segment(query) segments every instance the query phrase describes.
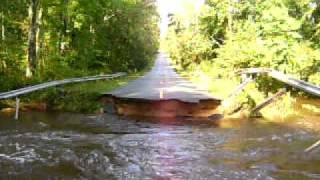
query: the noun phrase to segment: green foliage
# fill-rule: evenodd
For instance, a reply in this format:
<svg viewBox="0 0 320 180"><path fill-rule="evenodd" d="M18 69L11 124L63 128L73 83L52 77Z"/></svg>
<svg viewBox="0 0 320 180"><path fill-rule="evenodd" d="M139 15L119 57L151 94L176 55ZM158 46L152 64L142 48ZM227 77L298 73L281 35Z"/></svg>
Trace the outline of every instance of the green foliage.
<svg viewBox="0 0 320 180"><path fill-rule="evenodd" d="M210 50L211 44L212 43L205 38L205 37L198 33L194 32L192 32L193 30L189 31L184 31L180 33L175 37L171 39L169 39L168 44L170 49L172 46L172 50L171 55L174 61L174 63L180 66L184 69L194 64L199 64L202 60L207 58L208 57L208 53Z"/></svg>
<svg viewBox="0 0 320 180"><path fill-rule="evenodd" d="M26 69L28 65L27 52L29 47L28 40L30 25L30 19L28 12L30 1L20 0L5 0L1 2L0 13L0 84L1 82L0 91L5 91L21 87L30 84L70 77L113 72L120 71L132 72L144 69L152 60L158 48L158 38L159 34L158 25L158 16L154 1L138 0L113 0L109 1L103 0L39 0L39 4L37 8L37 22L38 26L37 41L37 53L36 72L32 78L26 78Z"/></svg>
<svg viewBox="0 0 320 180"><path fill-rule="evenodd" d="M61 87L55 87L51 88L41 91L29 94L28 96L23 97L22 104L22 109L24 109L24 104L26 104L26 109L31 109L27 105L33 104L34 108L37 109L37 106L41 106L41 104L45 104L45 105L48 110L61 111L75 112L90 113L100 112L101 108L105 105L99 102L102 93L108 92L115 89L125 85L129 82L144 74L146 70L149 70L149 66L148 68L142 71L137 73L133 73L128 76L123 77L110 80L105 80L93 81L81 84L72 84ZM0 108L14 107L16 102L8 100L8 102L2 101L0 103Z"/></svg>
<svg viewBox="0 0 320 180"><path fill-rule="evenodd" d="M295 76L298 78L315 83L319 82L320 53L319 44L309 38L305 29L306 23L306 18L317 20L318 15L314 13L319 8L320 4L306 0L302 1L280 0L262 1L258 2L254 1L236 1L210 0L203 8L201 12L196 16L182 18L179 16L175 17L170 29L167 39L167 48L173 60L181 69L190 70L195 70L195 67L201 67L204 72L209 66L211 69L211 76L225 79L229 79L233 76L233 72L238 69L254 67L265 67L275 69ZM268 78L258 78L258 87L268 92L277 90L280 84ZM199 64L208 64L208 66L199 66ZM193 22L186 25L186 21Z"/></svg>
<svg viewBox="0 0 320 180"><path fill-rule="evenodd" d="M175 15L165 42L166 48L176 65L181 70L188 71L194 81L200 82L205 81L213 93L222 98L226 98L240 82L240 78L235 76L234 72L240 69L247 68L255 68L262 67L275 69L285 73L290 74L302 80L308 81L315 84L320 84L320 46L319 36L320 18L319 14L320 10L320 2L311 0L267 0L257 1L253 0L243 1L208 0L199 14L192 16L185 16ZM237 101L244 103L248 106L252 107L261 102L270 92L274 93L280 88L284 87L284 84L267 77L262 76L256 78L255 83L247 88L239 97ZM290 115L294 102L293 95L288 95L274 105L278 110L287 111ZM263 112L266 117L268 113ZM288 107L288 111L283 109ZM267 112L271 112L270 108Z"/></svg>

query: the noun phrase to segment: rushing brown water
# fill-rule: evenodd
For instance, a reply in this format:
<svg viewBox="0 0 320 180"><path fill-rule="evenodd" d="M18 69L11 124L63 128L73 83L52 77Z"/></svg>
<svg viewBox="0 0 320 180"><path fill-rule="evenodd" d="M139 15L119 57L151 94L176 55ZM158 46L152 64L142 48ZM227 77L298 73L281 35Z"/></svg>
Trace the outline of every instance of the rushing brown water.
<svg viewBox="0 0 320 180"><path fill-rule="evenodd" d="M86 115L62 113L24 113L18 121L13 120L11 116L1 116L0 127L0 179L270 179L320 179L320 153L316 152L306 155L302 153L304 149L318 139L320 139L320 135L308 129L295 127L285 123L280 124L257 121L249 121L235 125L217 127L206 125L194 125L179 123L157 123L143 122L111 115L90 116Z"/></svg>

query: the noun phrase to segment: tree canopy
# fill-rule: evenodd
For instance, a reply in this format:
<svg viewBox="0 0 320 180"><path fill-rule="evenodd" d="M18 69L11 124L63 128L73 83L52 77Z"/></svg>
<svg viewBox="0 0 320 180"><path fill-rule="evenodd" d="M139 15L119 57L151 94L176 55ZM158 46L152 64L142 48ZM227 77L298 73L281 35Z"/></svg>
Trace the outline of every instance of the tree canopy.
<svg viewBox="0 0 320 180"><path fill-rule="evenodd" d="M157 13L155 3L149 0L17 0L13 1L9 0L2 0L0 10L1 37L0 50L0 83L2 84L0 90L4 91L22 86L28 83L57 79L61 79L65 77L91 74L98 73L107 73L117 71L136 71L145 68L152 60L158 48L158 38L159 34L158 25L159 17Z"/></svg>
<svg viewBox="0 0 320 180"><path fill-rule="evenodd" d="M282 71L282 72L292 74L298 78L320 85L320 44L319 40L320 24L319 14L320 6L319 1L313 0L236 0L207 0L200 13L194 13L189 16L179 16L179 14L173 15L169 32L165 41L167 50L169 51L174 62L183 70L193 69L201 67L205 71L210 72L213 78L218 77L227 79L234 76L233 72L238 69L253 67L267 67ZM268 86L268 81L260 81L266 86ZM274 85L271 89L277 89Z"/></svg>

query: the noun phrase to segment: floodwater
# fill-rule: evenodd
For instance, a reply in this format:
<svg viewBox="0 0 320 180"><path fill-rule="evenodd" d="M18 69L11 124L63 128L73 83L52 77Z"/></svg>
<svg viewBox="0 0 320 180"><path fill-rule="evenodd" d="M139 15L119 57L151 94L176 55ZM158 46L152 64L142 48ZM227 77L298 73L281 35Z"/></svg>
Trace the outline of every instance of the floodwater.
<svg viewBox="0 0 320 180"><path fill-rule="evenodd" d="M309 129L297 128L285 123L278 124L257 120L223 126L216 126L205 124L194 124L174 123L167 119L164 123L139 121L114 115L87 115L63 113L50 113L31 112L22 114L20 120L13 120L11 116L0 116L0 179L151 179L165 180L174 179L190 179L194 180L207 179L265 179L269 180L276 179L320 179L320 151L306 155L302 153L305 148L320 138L319 134Z"/></svg>

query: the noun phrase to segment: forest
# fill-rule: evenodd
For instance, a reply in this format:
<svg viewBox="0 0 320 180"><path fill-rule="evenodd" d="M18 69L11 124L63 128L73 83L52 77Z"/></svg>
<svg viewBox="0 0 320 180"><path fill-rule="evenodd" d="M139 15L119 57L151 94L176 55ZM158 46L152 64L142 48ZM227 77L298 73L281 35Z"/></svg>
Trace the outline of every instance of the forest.
<svg viewBox="0 0 320 180"><path fill-rule="evenodd" d="M0 0L0 179L57 179L138 180L142 179L169 180L183 179L234 180L295 180L320 179L320 0ZM262 68L276 70L280 76L302 84L304 89L266 73L245 75L237 72L249 68ZM106 75L105 79L97 78Z"/></svg>
<svg viewBox="0 0 320 180"><path fill-rule="evenodd" d="M0 92L2 92L46 81L90 75L123 71L124 72L134 72L142 70L149 65L158 49L158 38L159 34L158 25L159 18L154 1L138 0L13 0L2 0L0 10L0 25L1 29L0 50Z"/></svg>
<svg viewBox="0 0 320 180"><path fill-rule="evenodd" d="M197 81L203 81L210 86L211 91L221 97L226 97L235 86L240 83L240 77L235 75L236 71L241 69L262 67L267 68L271 68L319 86L320 83L320 1L314 0L207 0L203 8L198 12L190 10L187 15L175 14L170 14L170 26L168 36L164 40L164 44L162 48L169 52L171 57L177 68L180 72L185 73ZM257 77L254 85L247 88L243 95L239 99L246 104L253 107L270 93L274 92L285 85L267 77ZM289 106L296 96L309 96L289 87L286 88L291 92L279 106L284 108L284 113L290 110Z"/></svg>
<svg viewBox="0 0 320 180"><path fill-rule="evenodd" d="M0 9L1 38L0 49L0 92L3 92L43 82L68 78L117 72L142 73L152 64L160 44L159 39L160 33L159 26L160 18L155 1L149 0L3 0ZM211 92L215 95L223 99L241 82L241 78L234 73L238 70L253 67L271 68L316 85L320 85L320 1L314 0L206 0L204 6L197 11L189 7L187 15L177 13L169 14L170 22L167 35L161 42L161 49L169 54L177 70L196 82L201 82L208 85ZM128 80L117 82L94 84L83 85L76 88L77 94L74 89L51 89L39 95L27 96L65 109L78 110L79 99L87 98L87 102L94 102L97 94L122 84ZM238 99L237 104L244 104L250 108L285 85L271 78L261 76L256 78L254 84L250 85ZM298 96L310 96L287 86L289 92L284 99L278 106L289 110ZM89 110L93 103L84 106L82 102L80 109ZM100 89L92 94L83 91L89 89ZM0 107L6 107L8 103L1 102ZM59 99L62 95L67 98Z"/></svg>
<svg viewBox="0 0 320 180"><path fill-rule="evenodd" d="M158 26L159 16L154 1L140 0L13 0L2 0L0 7L0 30L1 34L0 43L0 93L48 81L118 72L127 72L132 75L143 71L151 65L158 50L159 42L159 30ZM23 109L32 109L41 110L48 109L80 112L93 112L98 110L102 105L96 102L101 93L120 86L131 79L127 78L108 82L100 81L78 85L72 85L61 88L53 88L21 97L25 103L21 105ZM10 109L15 106L12 100L0 101L0 109Z"/></svg>

